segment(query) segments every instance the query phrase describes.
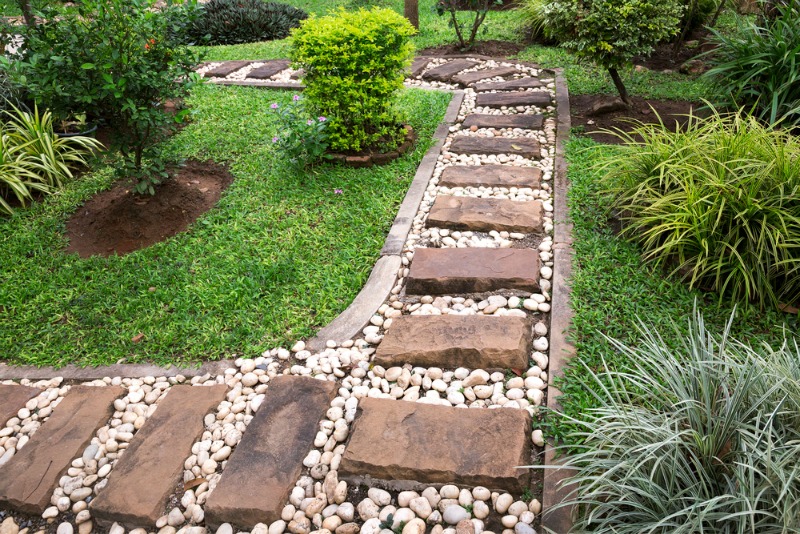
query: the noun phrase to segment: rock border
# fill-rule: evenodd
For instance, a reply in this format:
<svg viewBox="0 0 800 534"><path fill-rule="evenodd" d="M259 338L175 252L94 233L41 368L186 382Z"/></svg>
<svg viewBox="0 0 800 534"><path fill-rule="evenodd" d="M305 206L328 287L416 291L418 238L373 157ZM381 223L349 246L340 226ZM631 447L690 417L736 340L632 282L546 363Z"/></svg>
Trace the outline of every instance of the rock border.
<svg viewBox="0 0 800 534"><path fill-rule="evenodd" d="M374 165L381 165L386 164L399 158L408 152L414 145L417 139L416 133L411 126L406 124L402 126L405 131L405 139L397 148L389 152L383 153L378 152L374 153L371 152L363 155L348 154L342 153L329 153L327 154L332 160L354 168L372 167Z"/></svg>

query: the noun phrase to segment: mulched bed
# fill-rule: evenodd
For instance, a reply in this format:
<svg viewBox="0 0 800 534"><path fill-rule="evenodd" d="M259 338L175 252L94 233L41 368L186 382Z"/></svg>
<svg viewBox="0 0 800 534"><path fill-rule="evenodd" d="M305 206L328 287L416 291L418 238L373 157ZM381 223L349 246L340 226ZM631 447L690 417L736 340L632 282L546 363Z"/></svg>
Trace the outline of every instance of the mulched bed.
<svg viewBox="0 0 800 534"><path fill-rule="evenodd" d="M525 45L520 43L496 40L490 40L486 41L477 41L469 51L465 52L461 50L458 44L452 44L444 45L423 49L417 52L417 56L436 56L451 55L470 54L501 58L515 55L525 48Z"/></svg>

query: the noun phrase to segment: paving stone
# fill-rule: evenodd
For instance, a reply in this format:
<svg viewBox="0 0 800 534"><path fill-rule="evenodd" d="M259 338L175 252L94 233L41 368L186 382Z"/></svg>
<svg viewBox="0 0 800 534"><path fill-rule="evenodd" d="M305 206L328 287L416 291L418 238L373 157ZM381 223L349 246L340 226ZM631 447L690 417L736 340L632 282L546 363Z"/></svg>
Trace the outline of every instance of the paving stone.
<svg viewBox="0 0 800 534"><path fill-rule="evenodd" d="M404 315L393 319L392 325L377 348L374 362L385 367L401 366L407 363L421 367L503 369L511 368L522 369L527 368L531 349L532 335L531 324L526 318L509 316L448 315L426 316Z"/></svg>
<svg viewBox="0 0 800 534"><path fill-rule="evenodd" d="M540 189L542 172L538 167L520 167L504 165L483 165L479 166L467 165L454 165L445 168L439 180L439 186L456 187L475 187L479 186L496 187L529 187L533 189Z"/></svg>
<svg viewBox="0 0 800 534"><path fill-rule="evenodd" d="M551 105L552 101L550 93L543 91L530 92L526 91L520 91L516 92L480 93L476 96L476 106L481 107L523 106L530 106L545 107Z"/></svg>
<svg viewBox="0 0 800 534"><path fill-rule="evenodd" d="M444 82L451 82L451 77L462 71L476 66L479 62L465 59L455 59L432 69L426 72L422 75L422 79Z"/></svg>
<svg viewBox="0 0 800 534"><path fill-rule="evenodd" d="M263 65L254 69L248 73L247 78L260 79L268 79L286 69L290 66L290 61L286 60L273 60L267 62Z"/></svg>
<svg viewBox="0 0 800 534"><path fill-rule="evenodd" d="M530 470L516 467L530 464L530 438L531 418L524 409L464 409L385 399L361 398L350 439L339 470L340 477L356 481L367 475L397 485L410 482L421 484L455 484L461 486L483 486L493 490L519 492L527 487Z"/></svg>
<svg viewBox="0 0 800 534"><path fill-rule="evenodd" d="M0 385L0 428L2 428L8 420L15 416L20 409L24 407L27 401L39 394L42 390L30 387L17 385Z"/></svg>
<svg viewBox="0 0 800 534"><path fill-rule="evenodd" d="M173 386L165 397L159 401L158 408L134 437L124 455L120 458L108 478L108 484L90 504L91 515L99 522L108 526L115 522L131 527L152 528L158 518L163 515L168 498L182 479L184 462L191 453L191 446L202 434L204 428L203 417L223 400L227 389L226 385L202 386L185 386Z"/></svg>
<svg viewBox="0 0 800 534"><path fill-rule="evenodd" d="M427 225L432 227L449 228L458 230L489 231L493 230L526 233L542 233L542 204L540 200L525 202L506 199L463 197L447 195L438 195L427 218Z"/></svg>
<svg viewBox="0 0 800 534"><path fill-rule="evenodd" d="M410 68L410 77L415 78L419 76L424 70L430 62L430 58L415 58Z"/></svg>
<svg viewBox="0 0 800 534"><path fill-rule="evenodd" d="M542 128L545 116L538 114L493 115L487 114L470 114L465 119L462 126L465 128L469 128L474 125L478 128L519 128L537 130Z"/></svg>
<svg viewBox="0 0 800 534"><path fill-rule="evenodd" d="M493 82L479 83L475 84L474 89L477 92L496 91L517 91L532 88L539 88L545 85L539 80L535 78L521 78L499 82Z"/></svg>
<svg viewBox="0 0 800 534"><path fill-rule="evenodd" d="M452 142L450 148L451 152L459 154L497 154L520 155L527 158L541 158L541 149L538 140L529 138L519 138L515 139L505 138L487 138L471 136L457 136Z"/></svg>
<svg viewBox="0 0 800 534"><path fill-rule="evenodd" d="M486 69L457 75L452 77L452 81L467 86L484 79L499 77L503 77L515 74L519 72L515 67L498 67L491 69Z"/></svg>
<svg viewBox="0 0 800 534"><path fill-rule="evenodd" d="M204 73L204 77L226 77L234 72L243 68L254 61L241 60L236 61L225 61L220 65Z"/></svg>
<svg viewBox="0 0 800 534"><path fill-rule="evenodd" d="M407 282L406 290L409 294L430 295L488 292L503 289L516 289L533 292L538 290L539 268L539 257L537 251L531 249L469 248L420 248L416 249Z"/></svg>
<svg viewBox="0 0 800 534"><path fill-rule="evenodd" d="M113 412L113 401L124 393L124 388L113 386L104 387L74 386L56 407L48 419L31 438L27 445L16 453L0 471L0 507L7 506L24 513L41 514L50 504L51 495L59 480L66 472L75 458L80 457L99 427L106 423Z"/></svg>
<svg viewBox="0 0 800 534"><path fill-rule="evenodd" d="M312 447L319 425L337 391L337 383L296 376L280 376L271 380L261 408L257 411L241 441L233 453L216 488L205 504L205 522L214 528L225 522L248 528L258 523L268 524L280 519L281 511L303 468L302 461Z"/></svg>

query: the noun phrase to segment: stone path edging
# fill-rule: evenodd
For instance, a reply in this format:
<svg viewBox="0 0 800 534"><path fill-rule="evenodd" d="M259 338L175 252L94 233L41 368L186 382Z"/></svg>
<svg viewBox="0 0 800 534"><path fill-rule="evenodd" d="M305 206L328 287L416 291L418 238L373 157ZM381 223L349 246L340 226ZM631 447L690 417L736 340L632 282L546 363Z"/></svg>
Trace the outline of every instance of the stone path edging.
<svg viewBox="0 0 800 534"><path fill-rule="evenodd" d="M198 376L224 374L224 370L236 367L232 360L222 360L218 361L207 362L200 366L191 368L182 368L174 366L164 367L147 364L119 364L95 367L81 367L71 364L61 368L49 367L21 366L14 366L6 364L0 364L0 380L17 380L21 379L38 380L46 380L56 376L62 377L66 382L77 381L88 381L101 379L110 376L116 376L132 378L139 378L149 376L160 376L173 377L181 375L187 378L192 378Z"/></svg>

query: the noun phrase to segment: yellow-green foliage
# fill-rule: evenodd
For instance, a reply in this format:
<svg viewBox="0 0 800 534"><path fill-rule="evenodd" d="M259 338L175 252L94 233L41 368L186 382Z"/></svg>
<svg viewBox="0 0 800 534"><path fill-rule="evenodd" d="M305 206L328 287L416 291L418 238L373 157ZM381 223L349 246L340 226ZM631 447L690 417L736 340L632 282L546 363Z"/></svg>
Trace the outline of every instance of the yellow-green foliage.
<svg viewBox="0 0 800 534"><path fill-rule="evenodd" d="M295 64L305 70L306 102L315 114L327 117L331 150L358 150L379 145L389 149L394 148L401 138L400 120L393 106L394 96L402 86L405 69L410 65L413 54L413 46L408 38L416 31L407 20L390 9L376 8L351 12L339 11L332 15L311 18L302 22L300 27L292 32L291 57Z"/></svg>

